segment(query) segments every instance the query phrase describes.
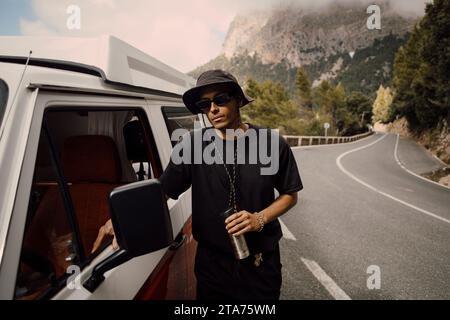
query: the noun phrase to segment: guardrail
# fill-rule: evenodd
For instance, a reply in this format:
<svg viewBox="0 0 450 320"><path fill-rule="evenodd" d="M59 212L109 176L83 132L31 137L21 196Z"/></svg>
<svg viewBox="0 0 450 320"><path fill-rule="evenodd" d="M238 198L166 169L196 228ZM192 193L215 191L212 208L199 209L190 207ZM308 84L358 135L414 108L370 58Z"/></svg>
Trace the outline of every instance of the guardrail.
<svg viewBox="0 0 450 320"><path fill-rule="evenodd" d="M373 131L369 131L365 133L352 136L326 136L328 137L322 136L303 136L283 135L283 136L291 147L296 146L310 146L315 145L334 144L350 142L358 140L368 136L374 133Z"/></svg>

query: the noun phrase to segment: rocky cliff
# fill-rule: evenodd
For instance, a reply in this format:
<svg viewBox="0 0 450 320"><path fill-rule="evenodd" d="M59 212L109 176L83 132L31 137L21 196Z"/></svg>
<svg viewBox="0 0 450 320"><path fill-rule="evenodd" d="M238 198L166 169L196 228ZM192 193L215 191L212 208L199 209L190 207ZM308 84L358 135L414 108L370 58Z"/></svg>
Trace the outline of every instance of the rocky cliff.
<svg viewBox="0 0 450 320"><path fill-rule="evenodd" d="M235 73L242 80L251 77L260 81L269 79L280 82L292 92L294 87L296 68L303 65L316 85L322 79L341 81L348 90L360 90L371 95L380 84L389 85L394 55L400 45L404 44L408 34L419 18L406 18L393 11L388 2L383 1L379 5L381 9L381 30L368 30L367 21L370 15L366 12L367 6L359 2L334 3L319 9L307 9L298 4L284 6L237 16L230 26L220 55L206 64L195 69L190 74L195 77L205 70L212 68L223 68Z"/></svg>

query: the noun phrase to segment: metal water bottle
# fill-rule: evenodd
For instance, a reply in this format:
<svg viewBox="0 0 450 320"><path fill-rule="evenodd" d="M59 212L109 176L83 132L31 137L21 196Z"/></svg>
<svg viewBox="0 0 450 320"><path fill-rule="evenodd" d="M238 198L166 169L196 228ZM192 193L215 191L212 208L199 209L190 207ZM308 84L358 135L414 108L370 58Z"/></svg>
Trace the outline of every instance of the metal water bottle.
<svg viewBox="0 0 450 320"><path fill-rule="evenodd" d="M248 257L250 253L244 235L235 236L231 234L229 234L230 239L236 259L240 260ZM224 220L234 213L236 213L234 209L230 207L222 213Z"/></svg>

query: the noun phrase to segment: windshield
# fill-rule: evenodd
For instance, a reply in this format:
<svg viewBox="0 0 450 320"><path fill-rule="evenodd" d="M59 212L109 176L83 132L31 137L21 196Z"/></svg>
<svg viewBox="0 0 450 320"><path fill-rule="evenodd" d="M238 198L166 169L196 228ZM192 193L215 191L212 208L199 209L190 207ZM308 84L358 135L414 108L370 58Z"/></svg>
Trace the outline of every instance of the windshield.
<svg viewBox="0 0 450 320"><path fill-rule="evenodd" d="M5 111L8 98L8 87L6 83L2 80L0 78L0 126L1 126L4 114Z"/></svg>

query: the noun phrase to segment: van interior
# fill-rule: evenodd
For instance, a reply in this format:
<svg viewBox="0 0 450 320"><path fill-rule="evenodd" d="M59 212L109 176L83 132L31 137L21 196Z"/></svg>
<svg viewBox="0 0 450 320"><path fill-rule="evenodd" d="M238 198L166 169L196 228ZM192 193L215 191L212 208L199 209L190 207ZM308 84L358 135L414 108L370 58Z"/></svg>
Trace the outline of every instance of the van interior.
<svg viewBox="0 0 450 320"><path fill-rule="evenodd" d="M108 198L109 194L115 187L141 180L152 178L158 178L162 171L154 141L147 121L141 110L100 110L84 109L70 110L57 108L46 111L41 130L29 203L15 293L15 299L38 299L50 296L64 284L68 275L67 268L72 265L78 265L82 269L102 250L111 243L111 238L107 238L96 252L91 251L100 229L110 217Z"/></svg>

